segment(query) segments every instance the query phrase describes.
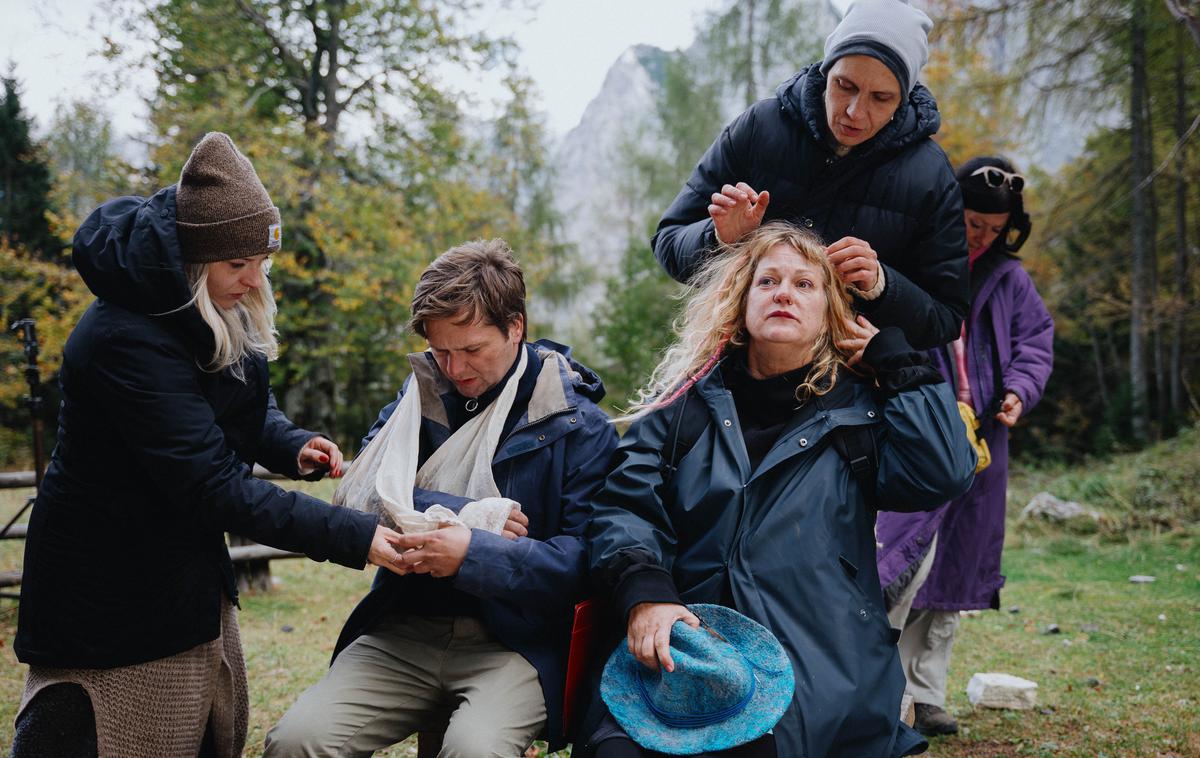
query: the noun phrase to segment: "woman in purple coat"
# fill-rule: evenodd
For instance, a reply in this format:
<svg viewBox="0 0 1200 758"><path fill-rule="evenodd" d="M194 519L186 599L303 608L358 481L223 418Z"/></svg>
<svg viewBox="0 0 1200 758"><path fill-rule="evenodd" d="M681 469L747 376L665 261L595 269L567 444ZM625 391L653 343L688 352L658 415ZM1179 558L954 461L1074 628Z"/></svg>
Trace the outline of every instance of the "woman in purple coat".
<svg viewBox="0 0 1200 758"><path fill-rule="evenodd" d="M880 512L877 522L878 565L892 625L903 630L899 645L909 691L914 697L917 729L927 735L956 733L958 725L944 709L949 661L960 610L997 608L1004 579L1000 572L1005 522L1009 430L1041 397L1052 368L1053 321L1016 253L1031 231L1021 196L1024 180L1004 158L980 157L967 161L955 173L963 194L970 266L971 308L959 340L929 353L960 399L972 407L980 423L979 434L991 450L991 465L978 472L970 491L933 512Z"/></svg>

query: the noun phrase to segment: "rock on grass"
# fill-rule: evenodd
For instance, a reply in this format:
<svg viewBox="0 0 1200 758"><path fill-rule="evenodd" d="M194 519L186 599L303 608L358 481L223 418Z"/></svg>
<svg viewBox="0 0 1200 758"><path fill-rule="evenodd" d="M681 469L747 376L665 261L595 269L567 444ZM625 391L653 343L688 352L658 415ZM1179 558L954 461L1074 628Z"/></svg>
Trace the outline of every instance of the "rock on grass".
<svg viewBox="0 0 1200 758"><path fill-rule="evenodd" d="M1004 673L975 673L967 684L967 696L972 705L1001 709L1027 710L1036 706L1038 684L1032 681Z"/></svg>

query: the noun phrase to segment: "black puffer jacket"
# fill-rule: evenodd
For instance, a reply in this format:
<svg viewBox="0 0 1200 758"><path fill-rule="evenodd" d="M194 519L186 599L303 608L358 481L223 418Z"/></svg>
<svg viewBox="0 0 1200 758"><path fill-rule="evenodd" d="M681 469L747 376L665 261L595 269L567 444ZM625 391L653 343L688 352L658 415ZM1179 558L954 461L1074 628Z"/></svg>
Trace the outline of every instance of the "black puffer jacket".
<svg viewBox="0 0 1200 758"><path fill-rule="evenodd" d="M717 244L707 209L712 195L727 183L745 182L758 191L768 190L771 198L764 221L783 219L815 230L829 243L848 235L864 239L874 248L885 268L886 289L874 302L855 298L858 309L878 326L900 326L913 347L924 349L946 344L958 336L968 303L967 255L961 195L945 153L930 138L940 126L940 116L930 91L918 84L892 120L877 136L838 159L830 146L823 99L825 79L815 63L779 87L776 97L757 102L728 125L704 156L661 220L652 243L657 258L674 279L686 282Z"/></svg>
<svg viewBox="0 0 1200 758"><path fill-rule="evenodd" d="M175 187L149 198L119 197L93 212L75 235L74 263L97 298L79 322L66 344L60 381L63 395L56 448L30 519L15 648L20 661L41 666L106 668L145 662L181 652L218 636L222 592L236 602L236 590L223 532L231 531L270 545L362 568L374 533L376 516L340 509L250 476L255 460L280 473L296 476L298 450L315 434L295 427L278 409L270 392L265 358L245 361L246 382L200 369L213 350L212 333L193 306L166 316L189 300L175 228Z"/></svg>

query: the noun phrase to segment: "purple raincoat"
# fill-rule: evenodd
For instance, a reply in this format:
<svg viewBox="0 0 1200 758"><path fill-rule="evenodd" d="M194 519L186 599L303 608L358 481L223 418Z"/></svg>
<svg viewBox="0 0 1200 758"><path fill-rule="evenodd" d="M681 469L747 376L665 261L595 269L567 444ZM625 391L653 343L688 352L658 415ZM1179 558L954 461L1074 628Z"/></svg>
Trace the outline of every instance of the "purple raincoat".
<svg viewBox="0 0 1200 758"><path fill-rule="evenodd" d="M938 545L930 575L914 600L913 609L957 610L999 608L999 591L1005 580L1000 571L1005 522L1008 457L1008 429L994 418L1006 391L1013 391L1022 400L1022 416L1028 413L1040 399L1053 366L1053 322L1033 282L1017 258L993 248L977 260L972 272L972 303L967 324L966 362L973 404L992 455L992 464L978 475L967 493L934 511L909 513L880 512L877 519L878 563L880 579L890 604L900 589L911 579L934 534L938 534ZM955 373L950 346L930 351L930 358L954 387Z"/></svg>

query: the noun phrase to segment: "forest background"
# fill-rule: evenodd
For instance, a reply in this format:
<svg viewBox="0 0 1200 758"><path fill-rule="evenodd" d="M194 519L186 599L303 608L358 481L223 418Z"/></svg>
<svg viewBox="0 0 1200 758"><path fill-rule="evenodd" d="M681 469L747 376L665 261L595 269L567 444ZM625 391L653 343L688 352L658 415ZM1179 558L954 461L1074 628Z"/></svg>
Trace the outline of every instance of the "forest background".
<svg viewBox="0 0 1200 758"><path fill-rule="evenodd" d="M471 24L489 0L107 0L104 11L150 52L137 54L104 36L96 49L120 67L149 67L155 82L145 165L130 165L121 157L102 101L64 102L40 141L21 105L22 84L4 76L0 109L0 319L35 318L42 338L43 422L53 432L58 401L55 377L66 337L92 297L70 266L70 236L98 201L121 194L148 194L175 181L192 145L208 130L226 131L253 162L284 218L287 240L272 269L283 348L271 379L285 411L303 426L325 430L350 451L407 374L405 354L425 345L405 328L415 278L434 256L465 239L500 236L510 242L525 269L532 296L532 337L571 338L578 356L605 377L612 406L621 408L650 370L670 334L680 289L661 272L647 244L657 219L729 116L820 55L824 31L813 28L817 0L740 0L704 18L692 49L662 53L649 61L660 93L653 112L628 124L621 159L611 166L620 186L621 219L611 232L627 241L617 267L587 266L588 250L564 240L547 130L535 87L517 63L515 43ZM938 139L954 164L981 152L1019 154L1034 134L1086 127L1083 153L1050 171L1025 164L1035 232L1021 253L1056 321L1055 370L1042 405L1014 431L1014 451L1023 461L1082 460L1169 439L1196 419L1200 312L1196 300L1200 235L1200 3L1195 0L936 0L924 4L937 23L925 82L937 97L944 121ZM30 428L20 343L0 338L0 468L30 468ZM470 113L461 92L434 71L499 72L504 103L493 119ZM569 307L579 291L600 290L599 304L582 318Z"/></svg>

